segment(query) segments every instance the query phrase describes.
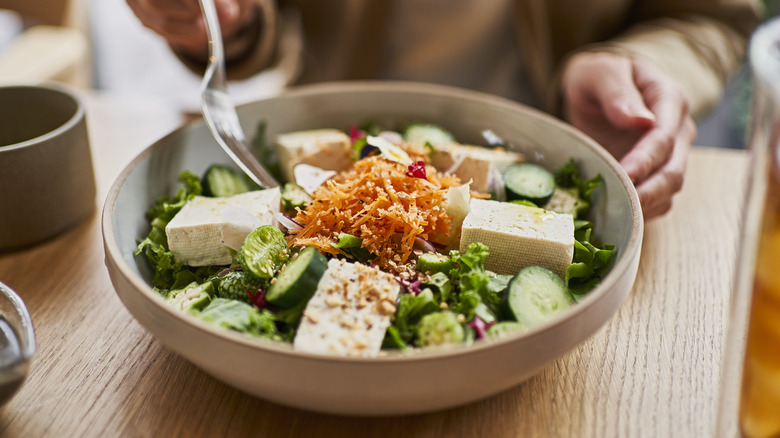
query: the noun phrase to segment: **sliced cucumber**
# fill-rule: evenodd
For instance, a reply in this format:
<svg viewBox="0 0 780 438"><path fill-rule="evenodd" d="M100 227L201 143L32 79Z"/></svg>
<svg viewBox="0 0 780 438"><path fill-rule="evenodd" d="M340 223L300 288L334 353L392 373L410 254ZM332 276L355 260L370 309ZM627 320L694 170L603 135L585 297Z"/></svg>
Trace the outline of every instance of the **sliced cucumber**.
<svg viewBox="0 0 780 438"><path fill-rule="evenodd" d="M431 124L410 124L403 133L404 140L410 143L424 145L427 143L433 146L440 144L454 142L455 138L450 132L439 126Z"/></svg>
<svg viewBox="0 0 780 438"><path fill-rule="evenodd" d="M214 288L212 282L208 281L200 285L196 282L193 282L183 288L169 291L168 299L170 304L180 309L189 311L192 313L196 313L206 307L212 300L214 293Z"/></svg>
<svg viewBox="0 0 780 438"><path fill-rule="evenodd" d="M503 176L508 200L526 200L538 205L544 205L549 200L553 193L556 186L554 174L543 167L532 163L519 163L511 166L504 171Z"/></svg>
<svg viewBox="0 0 780 438"><path fill-rule="evenodd" d="M204 196L219 197L228 197L250 191L255 189L254 185L248 177L228 166L220 164L214 164L207 169L202 178L203 192Z"/></svg>
<svg viewBox="0 0 780 438"><path fill-rule="evenodd" d="M291 211L298 207L302 207L309 203L313 198L299 185L292 183L286 183L283 188L281 195L283 209L287 211Z"/></svg>
<svg viewBox="0 0 780 438"><path fill-rule="evenodd" d="M543 207L544 209L553 211L557 213L563 213L572 215L576 219L582 214L586 212L590 206L590 204L580 196L579 188L574 187L566 188L556 187L552 196L549 200Z"/></svg>
<svg viewBox="0 0 780 438"><path fill-rule="evenodd" d="M515 334L525 330L525 326L521 323L513 321L503 321L492 325L488 329L486 333L487 337L491 339L496 339L501 338Z"/></svg>
<svg viewBox="0 0 780 438"><path fill-rule="evenodd" d="M272 225L263 225L254 230L247 236L238 253L238 260L244 270L262 279L268 279L272 278L281 265L286 261L288 252L285 237L281 230Z"/></svg>
<svg viewBox="0 0 780 438"><path fill-rule="evenodd" d="M458 320L456 314L450 311L441 311L428 314L422 317L418 329L418 334L417 345L421 347L439 345L458 343L464 341L466 337L465 330Z"/></svg>
<svg viewBox="0 0 780 438"><path fill-rule="evenodd" d="M417 271L425 273L435 273L440 272L448 274L450 270L454 268L451 258L445 255L433 252L422 253L418 258L416 266Z"/></svg>
<svg viewBox="0 0 780 438"><path fill-rule="evenodd" d="M313 247L306 247L280 271L266 293L266 300L270 303L282 308L291 308L300 303L309 299L315 292L319 282L327 267L327 258Z"/></svg>
<svg viewBox="0 0 780 438"><path fill-rule="evenodd" d="M538 266L529 266L521 270L509 283L507 297L508 308L516 321L529 328L549 320L573 305L575 301L565 284L556 274L545 268Z"/></svg>

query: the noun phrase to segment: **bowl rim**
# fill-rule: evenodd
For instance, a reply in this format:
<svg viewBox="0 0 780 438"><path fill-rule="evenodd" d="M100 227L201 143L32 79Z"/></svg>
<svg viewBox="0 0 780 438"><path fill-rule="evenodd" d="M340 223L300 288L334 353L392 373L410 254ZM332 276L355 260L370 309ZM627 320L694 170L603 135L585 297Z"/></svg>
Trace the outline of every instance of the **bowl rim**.
<svg viewBox="0 0 780 438"><path fill-rule="evenodd" d="M537 337L567 320L572 319L594 306L631 267L637 253L641 251L644 223L638 196L632 182L615 158L591 138L574 127L548 114L509 99L480 92L447 86L405 81L340 81L319 83L292 87L278 96L244 104L238 107L240 114L242 108L265 101L349 92L405 92L482 102L516 111L526 112L583 141L593 153L599 156L617 177L628 196L632 214L632 222L630 235L621 257L597 287L575 305L548 321L514 335L462 345L423 349L412 352L392 352L376 357L352 357L324 355L293 350L291 344L258 337L217 327L170 306L164 305L163 298L152 289L150 285L132 270L120 251L113 230L113 218L116 200L123 185L137 165L158 149L164 147L168 139L179 135L182 131L204 123L201 118L181 126L156 141L139 153L120 173L111 186L103 206L101 225L106 255L148 303L152 303L174 318L205 334L239 346L258 349L270 354L277 354L321 362L377 364L442 360L459 356L466 356L504 347L519 340Z"/></svg>
<svg viewBox="0 0 780 438"><path fill-rule="evenodd" d="M0 93L8 91L17 91L24 90L42 92L63 97L73 102L75 106L73 113L69 116L67 120L55 128L38 136L22 141L5 145L0 145L0 151L9 151L21 149L36 145L58 136L68 131L85 119L85 108L83 103L80 98L73 93L67 86L61 84L45 82L40 84L12 84L0 86Z"/></svg>

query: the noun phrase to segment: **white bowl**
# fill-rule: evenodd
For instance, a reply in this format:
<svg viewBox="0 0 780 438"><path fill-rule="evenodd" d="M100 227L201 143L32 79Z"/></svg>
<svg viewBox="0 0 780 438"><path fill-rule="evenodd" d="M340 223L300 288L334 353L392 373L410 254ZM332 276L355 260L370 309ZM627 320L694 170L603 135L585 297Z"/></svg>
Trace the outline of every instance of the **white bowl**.
<svg viewBox="0 0 780 438"><path fill-rule="evenodd" d="M178 173L185 169L201 174L212 162L230 162L202 122L181 128L152 145L129 164L114 183L106 200L102 221L107 266L117 294L134 317L160 341L214 377L245 392L286 405L322 412L355 415L391 415L437 410L481 399L515 386L592 335L612 317L632 287L638 267L643 231L641 211L634 187L618 163L596 143L572 127L552 117L504 99L464 90L410 83L368 82L322 84L298 88L281 96L239 107L239 114L248 136L253 137L258 121L266 120L269 137L282 132L323 127L346 127L369 120L384 122L418 120L443 125L463 142L484 143L480 133L487 128L546 167L554 168L573 157L586 178L601 174L606 184L595 193L591 215L600 241L617 244L617 259L609 274L585 299L549 322L518 335L494 341L478 341L470 346L369 359L321 356L293 351L290 346L215 327L166 305L148 284L152 274L143 259L133 256L137 238L149 232L144 213L158 197L176 192Z"/></svg>

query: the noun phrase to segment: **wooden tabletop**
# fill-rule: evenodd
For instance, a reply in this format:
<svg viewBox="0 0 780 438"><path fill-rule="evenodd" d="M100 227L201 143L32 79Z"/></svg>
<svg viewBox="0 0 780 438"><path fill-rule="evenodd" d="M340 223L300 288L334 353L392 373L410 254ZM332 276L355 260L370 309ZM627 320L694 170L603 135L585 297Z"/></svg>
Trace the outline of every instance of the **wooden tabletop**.
<svg viewBox="0 0 780 438"><path fill-rule="evenodd" d="M591 338L523 384L488 399L441 412L402 417L370 418L330 416L285 407L250 396L214 379L161 345L127 312L114 291L105 266L99 218L100 207L116 174L141 150L184 120L166 105L87 94L87 113L99 194L92 218L56 239L28 249L0 255L0 280L18 292L27 304L35 324L38 347L27 382L11 402L0 410L1 436L36 437L169 437L173 436L480 437L696 437L711 436L715 424L721 358L747 162L745 151L695 147L690 155L685 185L670 215L647 224L636 286L613 319Z"/></svg>

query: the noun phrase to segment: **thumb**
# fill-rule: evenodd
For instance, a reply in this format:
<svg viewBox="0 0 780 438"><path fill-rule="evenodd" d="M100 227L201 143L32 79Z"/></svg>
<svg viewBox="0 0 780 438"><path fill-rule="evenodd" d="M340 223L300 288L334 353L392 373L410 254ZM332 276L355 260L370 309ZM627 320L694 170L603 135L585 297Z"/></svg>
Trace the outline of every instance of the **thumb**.
<svg viewBox="0 0 780 438"><path fill-rule="evenodd" d="M653 127L657 117L646 105L643 97L633 80L633 75L619 74L596 82L593 92L596 99L599 103L605 116L614 126L627 129L641 129L645 130Z"/></svg>

